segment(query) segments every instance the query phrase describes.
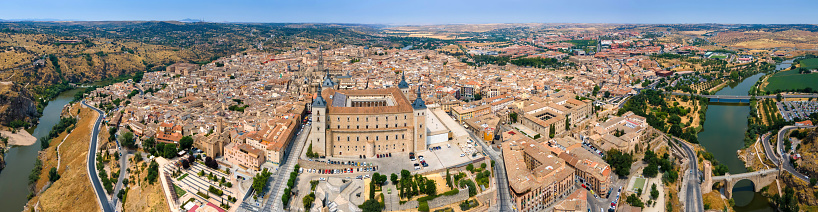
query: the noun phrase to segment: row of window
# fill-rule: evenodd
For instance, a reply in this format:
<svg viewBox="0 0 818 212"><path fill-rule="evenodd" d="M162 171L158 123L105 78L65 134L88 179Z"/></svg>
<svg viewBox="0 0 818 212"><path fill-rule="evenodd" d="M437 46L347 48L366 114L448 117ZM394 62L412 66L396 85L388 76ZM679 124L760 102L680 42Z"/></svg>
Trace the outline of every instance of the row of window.
<svg viewBox="0 0 818 212"><path fill-rule="evenodd" d="M348 115L346 118L348 122L352 120L351 119ZM384 117L386 121L389 121L389 116L386 116ZM400 116L395 115L394 118L394 120L398 120L398 117ZM341 121L341 117L340 116L336 118L338 120L336 121ZM375 119L375 121L379 121L379 117L376 116ZM356 117L356 121L360 121L360 117ZM369 117L365 117L365 121L369 121ZM407 120L407 115L404 115L404 120Z"/></svg>
<svg viewBox="0 0 818 212"><path fill-rule="evenodd" d="M389 124L383 124L384 128L388 128L389 126ZM341 129L341 125L336 125L336 129ZM346 125L346 129L351 129L351 125ZM365 128L363 129L369 129L370 125L365 125ZM361 125L356 125L356 129L361 129L360 126ZM379 126L381 125L375 125L375 129L379 129ZM394 124L394 127L398 127L398 123ZM407 127L407 123L404 123L403 127Z"/></svg>
<svg viewBox="0 0 818 212"><path fill-rule="evenodd" d="M397 148L396 144L392 144L391 148L389 145L377 145L377 150L391 150L396 150ZM357 146L346 146L348 152L349 151L353 150L350 148L354 148L354 151L359 151L359 146L355 145ZM342 145L333 145L334 148L344 148L344 146ZM402 148L406 147L405 146L405 142L403 145L402 143ZM365 146L360 146L361 149L365 148Z"/></svg>
<svg viewBox="0 0 818 212"><path fill-rule="evenodd" d="M356 136L355 139L355 141L360 141L361 136ZM400 134L400 139L405 139L405 135L404 134ZM380 136L375 136L375 141L379 141L380 140ZM341 138L341 136L337 136L336 142L337 141L342 141ZM347 135L346 140L347 141L351 141L351 137ZM384 136L385 140L389 141L390 136ZM397 133L395 136L394 134L394 139L398 139L399 135ZM365 141L370 139L370 137L369 136L365 136Z"/></svg>

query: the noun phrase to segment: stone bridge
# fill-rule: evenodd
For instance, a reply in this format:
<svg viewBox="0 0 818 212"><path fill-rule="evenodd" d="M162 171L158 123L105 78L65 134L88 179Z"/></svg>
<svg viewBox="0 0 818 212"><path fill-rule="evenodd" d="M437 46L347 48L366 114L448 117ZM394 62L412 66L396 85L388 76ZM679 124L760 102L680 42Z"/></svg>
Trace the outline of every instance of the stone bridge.
<svg viewBox="0 0 818 212"><path fill-rule="evenodd" d="M733 189L735 184L742 180L749 179L753 184L755 192L759 192L764 187L774 182L779 175L779 169L775 168L753 172L732 175L726 172L724 176L712 176L712 172L710 167L710 163L705 163L705 169L704 180L701 185L702 194L711 193L713 184L717 182L723 182L725 187L724 186L725 195L728 199L732 198Z"/></svg>

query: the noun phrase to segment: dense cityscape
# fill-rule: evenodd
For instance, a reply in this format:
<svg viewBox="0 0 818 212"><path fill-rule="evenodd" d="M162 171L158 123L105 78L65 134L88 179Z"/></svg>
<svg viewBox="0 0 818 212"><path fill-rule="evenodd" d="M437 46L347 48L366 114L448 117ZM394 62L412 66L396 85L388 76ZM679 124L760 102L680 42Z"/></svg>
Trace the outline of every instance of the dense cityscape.
<svg viewBox="0 0 818 212"><path fill-rule="evenodd" d="M0 20L0 193L0 211L242 211L374 212L379 211L469 212L474 211L558 212L625 211L818 211L818 130L818 26L809 24L439 24L403 25L306 23L280 24L212 22L187 19L179 21L88 21Z"/></svg>

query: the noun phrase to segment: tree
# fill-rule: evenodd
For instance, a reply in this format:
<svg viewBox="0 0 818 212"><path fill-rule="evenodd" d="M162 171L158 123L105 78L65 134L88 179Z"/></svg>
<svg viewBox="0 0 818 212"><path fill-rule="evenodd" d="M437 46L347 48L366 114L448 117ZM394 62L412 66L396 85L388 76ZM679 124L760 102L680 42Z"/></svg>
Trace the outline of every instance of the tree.
<svg viewBox="0 0 818 212"><path fill-rule="evenodd" d="M380 212L383 208L381 205L378 200L372 199L370 199L366 201L361 205L358 207L361 208L363 212Z"/></svg>
<svg viewBox="0 0 818 212"><path fill-rule="evenodd" d="M793 188L789 186L785 188L784 196L783 197L778 194L775 194L772 199L774 204L780 211L787 212L794 212L799 211L798 200L796 196Z"/></svg>
<svg viewBox="0 0 818 212"><path fill-rule="evenodd" d="M49 180L52 182L54 182L60 179L60 175L57 173L57 169L54 167L52 167L49 172Z"/></svg>
<svg viewBox="0 0 818 212"><path fill-rule="evenodd" d="M567 131L570 130L570 125L571 127L570 122L571 119L570 118L566 118L565 126L565 130Z"/></svg>
<svg viewBox="0 0 818 212"><path fill-rule="evenodd" d="M610 96L610 92L609 91L605 91L604 94L604 98L609 98Z"/></svg>
<svg viewBox="0 0 818 212"><path fill-rule="evenodd" d="M594 96L595 97L598 93L600 89L601 88L597 85L595 85L592 92L592 96Z"/></svg>
<svg viewBox="0 0 818 212"><path fill-rule="evenodd" d="M175 151L177 150L174 144L168 144L163 146L163 157L170 159L175 157L177 152Z"/></svg>
<svg viewBox="0 0 818 212"><path fill-rule="evenodd" d="M518 119L518 114L515 112L511 112L513 113L509 113L509 117L512 123L516 123Z"/></svg>
<svg viewBox="0 0 818 212"><path fill-rule="evenodd" d="M159 167L158 163L154 160L150 163L148 170L147 181L152 185L157 179L159 175L158 167Z"/></svg>
<svg viewBox="0 0 818 212"><path fill-rule="evenodd" d="M383 186L388 179L387 175L380 175L376 180L379 186ZM373 179L375 179L374 177Z"/></svg>
<svg viewBox="0 0 818 212"><path fill-rule="evenodd" d="M145 149L146 152L152 152L154 147L155 147L156 143L156 142L154 138L155 137L151 137L142 142L142 148Z"/></svg>
<svg viewBox="0 0 818 212"><path fill-rule="evenodd" d="M549 136L550 138L554 138L555 134L555 128L554 124L551 124L549 128Z"/></svg>
<svg viewBox="0 0 818 212"><path fill-rule="evenodd" d="M315 154L314 156L312 145L313 147L312 143L310 143L307 150L306 156L310 158L315 158L316 156Z"/></svg>
<svg viewBox="0 0 818 212"><path fill-rule="evenodd" d="M131 132L126 132L123 136L122 145L128 148L133 149L136 147L135 143L134 134Z"/></svg>
<svg viewBox="0 0 818 212"><path fill-rule="evenodd" d="M427 180L426 183L425 189L426 189L425 193L430 196L435 196L437 191L436 190L436 185L435 181L431 180Z"/></svg>
<svg viewBox="0 0 818 212"><path fill-rule="evenodd" d="M213 159L209 156L208 155L205 159L205 165L213 169L218 169L219 167L218 163Z"/></svg>
<svg viewBox="0 0 818 212"><path fill-rule="evenodd" d="M315 199L315 195L314 192L307 195L302 199L302 203L303 203L305 209L309 209L312 207L310 207Z"/></svg>
<svg viewBox="0 0 818 212"><path fill-rule="evenodd" d="M658 166L654 163L650 163L643 171L643 175L646 177L651 178L656 177L656 176L658 173Z"/></svg>
<svg viewBox="0 0 818 212"><path fill-rule="evenodd" d="M623 153L616 149L612 149L607 152L604 159L607 163L611 165L615 173L620 176L628 176L630 173L630 169L633 162L632 155L627 153Z"/></svg>
<svg viewBox="0 0 818 212"><path fill-rule="evenodd" d="M449 171L447 168L446 173L446 183L449 188L453 188L453 185L451 176Z"/></svg>
<svg viewBox="0 0 818 212"><path fill-rule="evenodd" d="M469 196L472 197L476 195L477 193L477 189L473 181L466 179L460 181L460 187L468 187L469 192Z"/></svg>
<svg viewBox="0 0 818 212"><path fill-rule="evenodd" d="M179 145L181 150L182 149L186 150L191 148L194 142L193 138L190 136L184 136L179 141Z"/></svg>
<svg viewBox="0 0 818 212"><path fill-rule="evenodd" d="M390 177L390 179L393 185L396 185L398 181L398 175L394 173L392 173Z"/></svg>
<svg viewBox="0 0 818 212"><path fill-rule="evenodd" d="M656 184L652 184L651 189L651 198L653 199L657 199L659 195L659 192L656 187Z"/></svg>
<svg viewBox="0 0 818 212"><path fill-rule="evenodd" d="M627 197L626 202L630 205L636 207L644 208L644 203L638 198L636 194L631 194L631 195Z"/></svg>
<svg viewBox="0 0 818 212"><path fill-rule="evenodd" d="M252 186L250 187L254 189L256 197L260 196L263 189L263 188L267 183L267 181L272 174L271 172L267 171L267 169L263 169L261 173L256 174L253 178Z"/></svg>
<svg viewBox="0 0 818 212"><path fill-rule="evenodd" d="M184 169L189 169L190 167L190 162L187 161L189 160L182 160L181 162Z"/></svg>
<svg viewBox="0 0 818 212"><path fill-rule="evenodd" d="M777 95L776 93L776 97L777 101L782 101L782 96L779 92Z"/></svg>

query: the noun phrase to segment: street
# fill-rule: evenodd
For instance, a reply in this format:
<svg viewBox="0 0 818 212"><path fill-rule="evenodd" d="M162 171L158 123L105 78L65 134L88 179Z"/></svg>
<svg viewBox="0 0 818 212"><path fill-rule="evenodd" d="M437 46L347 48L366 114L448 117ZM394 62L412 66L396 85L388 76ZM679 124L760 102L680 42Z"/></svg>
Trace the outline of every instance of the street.
<svg viewBox="0 0 818 212"><path fill-rule="evenodd" d="M263 193L270 192L269 198L263 199L263 207L259 208L249 203L249 201L253 199L253 195L246 195L238 211L283 211L281 196L283 195L287 179L298 161L297 159L303 148L310 131L310 125L308 124L302 128L300 134L291 141L287 148L285 159L284 163L280 165L278 171L273 174L268 181ZM295 205L298 201L296 200L292 200Z"/></svg>
<svg viewBox="0 0 818 212"><path fill-rule="evenodd" d="M784 135L790 130L794 129L811 128L815 128L815 126L806 127L804 126L785 126L777 133L777 137L778 141L776 146L776 151L781 158L780 166L783 166L784 169L789 172L794 176L802 180L809 182L809 177L798 172L791 164L789 154L787 154L782 151L784 147L783 146L783 139L785 139ZM765 141L764 143L769 144L769 141ZM769 147L768 146L770 145L765 145L765 149ZM766 138L769 139L769 137Z"/></svg>
<svg viewBox="0 0 818 212"><path fill-rule="evenodd" d="M495 174L498 190L498 203L499 211L516 211L514 206L515 204L511 202L511 197L509 192L509 188L506 171L503 160L500 155L487 145L470 131L468 131L470 138L480 144L481 146L491 159L495 161Z"/></svg>
<svg viewBox="0 0 818 212"><path fill-rule="evenodd" d="M83 105L92 109L96 111L99 115L94 125L93 132L91 136L87 161L87 168L90 179L96 195L100 203L102 211L107 212L112 212L114 211L110 203L106 197L102 186L95 166L96 162L97 142L100 125L102 121L105 116L103 112L100 110L85 103L85 101L81 101Z"/></svg>
<svg viewBox="0 0 818 212"><path fill-rule="evenodd" d="M687 144L682 141L682 146L687 153L690 166L683 179L685 186L686 184L685 197L685 211L692 212L699 212L704 211L704 207L698 173L699 175L698 164L697 166L698 161L696 153Z"/></svg>

